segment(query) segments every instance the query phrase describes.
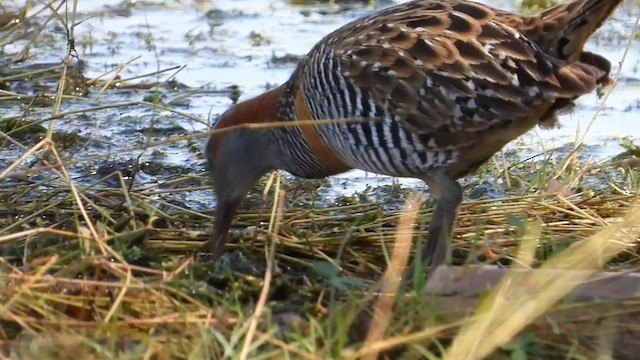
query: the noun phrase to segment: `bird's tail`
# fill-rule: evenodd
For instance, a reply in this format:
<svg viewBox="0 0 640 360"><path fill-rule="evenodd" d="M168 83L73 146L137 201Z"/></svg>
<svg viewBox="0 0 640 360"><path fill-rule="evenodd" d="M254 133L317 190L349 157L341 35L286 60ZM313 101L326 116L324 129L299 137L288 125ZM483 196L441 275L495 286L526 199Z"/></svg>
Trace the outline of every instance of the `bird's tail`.
<svg viewBox="0 0 640 360"><path fill-rule="evenodd" d="M583 53L583 46L589 38L611 15L624 0L576 0L570 2L558 5L544 11L536 16L542 21L543 32L547 35L544 39L545 44L537 44L546 49L548 53L558 58L573 61L579 61Z"/></svg>

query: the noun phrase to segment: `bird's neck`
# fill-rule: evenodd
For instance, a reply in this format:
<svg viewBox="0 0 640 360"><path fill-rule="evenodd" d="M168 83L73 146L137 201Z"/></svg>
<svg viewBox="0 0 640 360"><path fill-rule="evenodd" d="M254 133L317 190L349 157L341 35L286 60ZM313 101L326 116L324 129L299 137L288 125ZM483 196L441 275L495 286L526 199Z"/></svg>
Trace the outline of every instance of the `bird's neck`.
<svg viewBox="0 0 640 360"><path fill-rule="evenodd" d="M319 178L343 172L351 168L344 163L332 151L322 139L315 128L308 121L313 119L302 97L301 87L290 81L281 86L238 104L230 109L221 116L216 124L208 145L208 153L216 153L221 142L228 130L245 127L251 128L258 127L255 131L263 132L264 137L271 139L270 145L275 153L274 159L276 167L283 169L295 175L307 178Z"/></svg>

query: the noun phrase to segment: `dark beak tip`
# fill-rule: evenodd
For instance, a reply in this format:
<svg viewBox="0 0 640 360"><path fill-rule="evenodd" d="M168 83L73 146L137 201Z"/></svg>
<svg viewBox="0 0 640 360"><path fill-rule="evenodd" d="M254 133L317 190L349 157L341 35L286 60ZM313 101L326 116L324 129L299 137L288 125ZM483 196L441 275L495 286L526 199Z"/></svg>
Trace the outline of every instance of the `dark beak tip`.
<svg viewBox="0 0 640 360"><path fill-rule="evenodd" d="M214 230L210 238L205 245L206 249L210 251L212 256L212 261L218 260L225 252L225 245L227 241L229 230L237 207L237 203L232 203L225 206L218 205L218 212L215 221Z"/></svg>
<svg viewBox="0 0 640 360"><path fill-rule="evenodd" d="M207 245L208 250L210 251L212 256L211 260L216 261L224 255L225 251L226 237L226 233L221 235L222 234L213 235L208 242Z"/></svg>

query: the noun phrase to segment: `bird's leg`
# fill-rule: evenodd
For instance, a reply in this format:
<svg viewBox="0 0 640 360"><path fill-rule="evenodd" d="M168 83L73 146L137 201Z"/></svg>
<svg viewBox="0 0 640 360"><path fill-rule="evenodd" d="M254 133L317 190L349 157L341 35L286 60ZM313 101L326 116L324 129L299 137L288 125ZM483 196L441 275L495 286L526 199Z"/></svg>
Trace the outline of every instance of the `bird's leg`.
<svg viewBox="0 0 640 360"><path fill-rule="evenodd" d="M434 213L429 225L427 238L426 242L421 249L417 249L420 253L421 257L415 257L413 264L413 274L416 274L416 269L420 267L423 269L430 265L432 270L438 266L445 264L447 257L447 248L450 242L453 227L457 214L458 207L462 200L462 189L456 180L452 178L443 170L439 170L429 174L424 180L429 187L430 191L435 198L436 202Z"/></svg>

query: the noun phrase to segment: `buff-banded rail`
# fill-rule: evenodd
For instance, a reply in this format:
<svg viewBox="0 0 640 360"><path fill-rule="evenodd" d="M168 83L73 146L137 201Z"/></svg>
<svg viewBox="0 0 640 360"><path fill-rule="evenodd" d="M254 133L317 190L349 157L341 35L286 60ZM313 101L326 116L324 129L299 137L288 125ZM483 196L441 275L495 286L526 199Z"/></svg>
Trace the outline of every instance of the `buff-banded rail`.
<svg viewBox="0 0 640 360"><path fill-rule="evenodd" d="M238 207L252 185L267 172L280 169L302 178L321 178L355 169L392 176L423 179L435 200L435 207L424 246L419 254L424 265L443 265L462 195L458 179L474 171L508 143L536 126L554 127L559 111L570 107L575 99L611 82L609 61L602 56L582 50L586 41L611 15L623 0L577 0L558 5L536 14L518 15L475 2L460 0L422 0L402 3L348 23L320 40L299 64L286 83L257 97L235 105L219 117L208 140L205 150L217 199L217 210L213 232L207 245L216 260L223 254L229 230ZM295 125L249 129L244 124L285 122ZM359 122L333 121L327 119L361 119Z"/></svg>

